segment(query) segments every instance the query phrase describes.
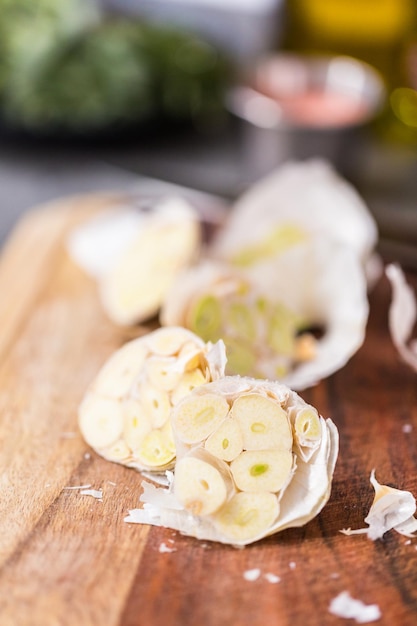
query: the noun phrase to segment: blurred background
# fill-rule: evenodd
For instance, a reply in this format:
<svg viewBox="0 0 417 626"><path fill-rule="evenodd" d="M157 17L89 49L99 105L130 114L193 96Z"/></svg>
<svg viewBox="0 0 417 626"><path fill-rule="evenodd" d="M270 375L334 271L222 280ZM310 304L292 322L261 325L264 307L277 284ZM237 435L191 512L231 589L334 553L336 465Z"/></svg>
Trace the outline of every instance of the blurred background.
<svg viewBox="0 0 417 626"><path fill-rule="evenodd" d="M360 190L378 221L385 250L417 268L417 2L411 0L147 0L0 0L0 243L4 241L20 215L33 206L65 195L99 191L140 191L140 180L151 177L233 199L253 182L286 160L319 156L328 160Z"/></svg>

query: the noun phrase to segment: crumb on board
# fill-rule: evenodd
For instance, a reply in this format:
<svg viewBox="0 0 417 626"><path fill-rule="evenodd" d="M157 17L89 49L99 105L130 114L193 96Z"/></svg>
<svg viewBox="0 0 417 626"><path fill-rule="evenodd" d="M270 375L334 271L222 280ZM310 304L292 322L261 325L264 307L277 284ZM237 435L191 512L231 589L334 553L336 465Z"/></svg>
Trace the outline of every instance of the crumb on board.
<svg viewBox="0 0 417 626"><path fill-rule="evenodd" d="M178 550L174 547L168 546L167 543L163 542L162 542L159 547L159 552L162 553L170 553L175 552Z"/></svg>
<svg viewBox="0 0 417 626"><path fill-rule="evenodd" d="M100 501L103 501L103 493L102 489L97 489L99 490L93 489L84 489L80 491L80 495L90 496Z"/></svg>
<svg viewBox="0 0 417 626"><path fill-rule="evenodd" d="M274 584L281 582L281 578L275 574L269 572L265 574L264 573L264 577L269 583Z"/></svg>
<svg viewBox="0 0 417 626"><path fill-rule="evenodd" d="M244 579L250 582L256 581L260 576L262 571L258 568L254 568L252 569L246 570L243 574Z"/></svg>
<svg viewBox="0 0 417 626"><path fill-rule="evenodd" d="M348 591L343 591L330 601L329 612L336 616L348 619L353 619L358 623L368 623L376 621L380 619L382 615L378 605L374 604L367 605L360 600L353 598Z"/></svg>

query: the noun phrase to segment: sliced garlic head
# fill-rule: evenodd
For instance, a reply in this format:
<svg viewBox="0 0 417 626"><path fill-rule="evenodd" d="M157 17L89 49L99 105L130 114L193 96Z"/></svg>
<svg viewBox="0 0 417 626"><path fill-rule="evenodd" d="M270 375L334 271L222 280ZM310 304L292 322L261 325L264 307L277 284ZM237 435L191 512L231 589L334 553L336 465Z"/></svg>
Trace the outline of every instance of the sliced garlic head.
<svg viewBox="0 0 417 626"><path fill-rule="evenodd" d="M173 466L176 453L170 419L172 407L197 386L217 379L223 374L225 365L224 348L220 342L214 346L207 344L188 330L178 327L164 327L127 343L112 355L99 372L87 391L79 410L79 425L86 442L105 458L137 469L159 472Z"/></svg>
<svg viewBox="0 0 417 626"><path fill-rule="evenodd" d="M235 270L223 264L207 261L181 274L166 299L161 312L161 321L170 326L172 322L186 327L206 341L216 341L221 338L225 344L227 356L226 373L230 375L255 376L275 379L283 377L301 361L314 358L316 341L312 334L301 332L304 325L303 319L275 298L260 292L250 280Z"/></svg>
<svg viewBox="0 0 417 626"><path fill-rule="evenodd" d="M237 545L246 545L288 527L303 525L318 514L329 498L333 473L338 453L338 431L330 419L325 420L296 394L283 384L257 379L235 376L227 376L197 388L172 409L171 420L177 451L175 474L170 489L146 490L141 498L146 507L136 516L134 511L126 521L137 521L170 527L195 537ZM307 446L310 453L307 457L299 452L302 446Z"/></svg>
<svg viewBox="0 0 417 626"><path fill-rule="evenodd" d="M281 381L298 391L314 384L343 366L363 342L368 314L367 284L361 264L350 249L328 241L308 243L289 249L276 258L265 261L243 271L225 263L207 260L183 272L168 293L161 311L161 323L168 325L181 325L188 328L206 340L215 341L220 338L225 342L228 359L226 373Z"/></svg>
<svg viewBox="0 0 417 626"><path fill-rule="evenodd" d="M196 210L182 198L171 197L159 200L149 213L136 211L132 209L113 210L107 215L100 216L73 232L68 240L68 248L73 260L97 280L102 303L107 314L116 324L125 325L137 323L153 316L157 313L166 294L178 272L193 261L199 251L201 240L201 230Z"/></svg>

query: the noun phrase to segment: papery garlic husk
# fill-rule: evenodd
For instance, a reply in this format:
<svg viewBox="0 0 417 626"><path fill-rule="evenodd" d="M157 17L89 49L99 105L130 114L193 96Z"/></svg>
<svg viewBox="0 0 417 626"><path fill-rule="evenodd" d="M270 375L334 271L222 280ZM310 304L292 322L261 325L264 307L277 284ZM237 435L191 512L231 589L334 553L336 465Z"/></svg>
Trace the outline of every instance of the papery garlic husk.
<svg viewBox="0 0 417 626"><path fill-rule="evenodd" d="M366 281L362 267L357 257L349 248L324 240L302 243L287 250L274 259L260 262L255 266L242 270L225 263L207 260L181 273L166 298L160 314L161 324L185 326L205 339L213 341L220 337L225 341L228 358L226 373L279 380L297 391L312 385L341 368L363 343L369 310ZM318 337L310 330L320 328L322 334Z"/></svg>
<svg viewBox="0 0 417 626"><path fill-rule="evenodd" d="M171 486L167 489L146 487L140 499L145 503L143 509L132 510L125 521L165 526L194 537L240 546L249 544L286 528L304 525L318 514L325 505L330 495L333 474L338 452L338 431L333 422L318 415L317 411L284 384L247 377L228 376L195 389L174 407L171 417L177 452L176 469ZM309 444L312 453L307 458L299 452L305 446L308 429L297 429L295 420L298 413L307 410L313 412L317 420ZM227 427L228 422L234 422L241 435L237 447L227 438L236 431ZM233 448L230 460L226 460L221 449ZM209 444L217 432L221 433L215 446Z"/></svg>
<svg viewBox="0 0 417 626"><path fill-rule="evenodd" d="M411 287L407 284L405 276L399 265L391 264L386 267L386 274L390 282L392 289L392 298L390 306L388 319L389 323L389 330L394 344L404 362L408 364L411 368L417 371L417 341L412 339L412 334L417 314L417 305L415 295Z"/></svg>
<svg viewBox="0 0 417 626"><path fill-rule="evenodd" d="M118 325L130 325L152 317L157 313L166 294L178 272L196 259L199 253L201 244L201 229L197 212L187 201L179 197L167 197L156 203L148 213L132 209L111 210L94 218L71 233L68 242L69 253L78 265L97 280L102 304L109 318Z"/></svg>
<svg viewBox="0 0 417 626"><path fill-rule="evenodd" d="M223 375L226 361L224 346L221 340L215 344L206 343L188 330L178 327L165 327L126 343L109 358L90 385L79 408L79 427L87 443L106 459L140 470L160 473L174 465L176 452L170 421L172 406L197 386L216 380Z"/></svg>
<svg viewBox="0 0 417 626"><path fill-rule="evenodd" d="M237 201L231 209L228 220L211 244L212 257L224 259L241 267L248 267L253 264L276 256L298 244L312 239L331 240L352 250L365 268L372 256L377 240L377 230L376 223L366 205L354 188L336 172L328 162L318 159L302 162L290 162L280 167L252 186Z"/></svg>
<svg viewBox="0 0 417 626"><path fill-rule="evenodd" d="M341 530L342 533L347 535L360 534L366 534L370 540L382 539L385 533L392 529L401 534L408 537L415 537L417 530L417 520L414 516L416 509L416 501L411 492L401 490L385 485L379 483L375 476L375 470L373 469L370 477L370 481L375 491L374 501L364 521L368 524L369 528L354 529L356 530L347 529Z"/></svg>

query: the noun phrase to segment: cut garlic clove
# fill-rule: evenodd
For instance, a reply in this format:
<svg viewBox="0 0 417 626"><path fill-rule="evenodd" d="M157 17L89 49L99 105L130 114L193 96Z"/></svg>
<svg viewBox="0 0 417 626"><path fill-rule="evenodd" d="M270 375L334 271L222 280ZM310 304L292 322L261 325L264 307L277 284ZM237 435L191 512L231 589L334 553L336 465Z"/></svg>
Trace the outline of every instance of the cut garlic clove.
<svg viewBox="0 0 417 626"><path fill-rule="evenodd" d="M108 360L92 383L80 407L79 414L80 428L87 442L105 457L140 470L159 472L174 465L175 449L170 422L170 416L173 404L177 402L193 388L222 376L225 364L224 344L205 344L201 339L188 330L178 327L167 327L150 333L125 345ZM110 446L116 446L117 450L110 452ZM204 366L204 373L199 367Z"/></svg>
<svg viewBox="0 0 417 626"><path fill-rule="evenodd" d="M282 305L275 305L269 314L266 323L267 324L266 337L268 344L275 352L281 356L293 357L295 354L295 346L297 330L297 316L286 307Z"/></svg>
<svg viewBox="0 0 417 626"><path fill-rule="evenodd" d="M256 321L252 307L247 305L243 302L234 302L232 301L225 313L225 324L226 326L234 336L245 337L249 341L256 341Z"/></svg>
<svg viewBox="0 0 417 626"><path fill-rule="evenodd" d="M172 392L171 397L171 401L173 405L176 405L182 398L186 396L195 388L207 382L207 376L197 367L194 371L187 371L183 374L175 388Z"/></svg>
<svg viewBox="0 0 417 626"><path fill-rule="evenodd" d="M124 420L123 436L126 443L131 451L136 450L142 443L145 437L152 431L153 427L150 417L146 413L142 405L137 400L129 398L125 401L123 406Z"/></svg>
<svg viewBox="0 0 417 626"><path fill-rule="evenodd" d="M98 394L114 398L122 398L129 390L149 352L142 338L138 338L127 343L117 350L108 360L101 370L91 386L91 390Z"/></svg>
<svg viewBox="0 0 417 626"><path fill-rule="evenodd" d="M294 423L294 430L296 439L300 446L314 447L321 441L321 424L319 416L316 410L310 407L297 411Z"/></svg>
<svg viewBox="0 0 417 626"><path fill-rule="evenodd" d="M181 401L175 406L171 415L172 423L174 431L181 441L188 444L193 444L205 439L214 432L227 415L229 411L229 406L227 402L221 395L213 394L209 394L202 396L194 396L191 394Z"/></svg>
<svg viewBox="0 0 417 626"><path fill-rule="evenodd" d="M84 398L79 410L79 425L83 436L87 443L94 448L99 449L109 446L117 441L122 434L123 430L123 414L121 402L91 393Z"/></svg>
<svg viewBox="0 0 417 626"><path fill-rule="evenodd" d="M152 385L148 383L143 382L137 392L142 407L147 420L150 421L152 428L157 429L165 425L168 421L170 416L171 406L170 398L168 394L165 390Z"/></svg>
<svg viewBox="0 0 417 626"><path fill-rule="evenodd" d="M153 356L148 359L146 365L146 375L151 385L159 389L169 392L173 391L180 381L182 372L176 368L177 360L175 357L161 357Z"/></svg>
<svg viewBox="0 0 417 626"><path fill-rule="evenodd" d="M278 492L285 486L291 473L293 462L293 455L289 449L264 450L254 450L244 451L235 459L231 462L231 470L235 484L241 491L252 492L266 491L273 492Z"/></svg>
<svg viewBox="0 0 417 626"><path fill-rule="evenodd" d="M199 453L191 454L179 460L176 465L175 471L174 494L178 500L189 513L198 516L204 516L214 514L226 501L232 488L232 483L228 466L209 454L205 454Z"/></svg>
<svg viewBox="0 0 417 626"><path fill-rule="evenodd" d="M227 417L220 425L206 440L204 445L206 450L219 459L230 462L234 460L243 450L243 437L242 432L236 420Z"/></svg>
<svg viewBox="0 0 417 626"><path fill-rule="evenodd" d="M156 314L177 273L194 258L200 239L199 222L193 217L188 216L184 219L167 220L162 218L141 231L112 269L101 280L101 294L103 305L110 318L118 324L127 325L149 318Z"/></svg>
<svg viewBox="0 0 417 626"><path fill-rule="evenodd" d="M279 514L279 505L277 499L274 494L266 492L251 493L243 492L239 492L233 496L217 514L213 518L213 524L221 537L225 538L227 543L242 545L249 543L264 536L274 523Z"/></svg>
<svg viewBox="0 0 417 626"><path fill-rule="evenodd" d="M175 458L176 453L174 440L170 432L158 430L151 430L144 438L141 444L135 451L135 455L140 463L147 469L156 469L159 471L163 468L168 467Z"/></svg>
<svg viewBox="0 0 417 626"><path fill-rule="evenodd" d="M131 452L128 445L124 439L120 439L120 440L108 447L102 451L102 455L108 460L117 462L121 462L130 460Z"/></svg>
<svg viewBox="0 0 417 626"><path fill-rule="evenodd" d="M243 448L246 450L262 450L274 447L291 450L293 439L289 419L285 410L275 401L258 393L243 394L234 401L231 414L238 423L242 433L243 441Z"/></svg>
<svg viewBox="0 0 417 626"><path fill-rule="evenodd" d="M191 342L188 342L183 345L178 354L178 358L182 365L185 371L194 371L196 368L201 367L202 360L201 355L201 350L196 349L195 344Z"/></svg>
<svg viewBox="0 0 417 626"><path fill-rule="evenodd" d="M249 267L257 263L281 253L290 248L306 241L308 236L305 230L290 223L285 223L274 228L272 232L267 233L259 242L242 247L239 251L232 255L231 260L234 265L242 267Z"/></svg>
<svg viewBox="0 0 417 626"><path fill-rule="evenodd" d="M150 351L156 355L163 356L177 356L178 354L185 346L189 346L191 342L198 347L203 347L204 343L199 337L190 331L179 326L168 326L170 327L161 328L154 332L153 332L146 336L146 343Z"/></svg>
<svg viewBox="0 0 417 626"><path fill-rule="evenodd" d="M198 213L183 197L166 197L154 202L151 211L143 212L124 207L119 207L95 218L72 233L68 241L68 249L75 262L93 277L97 279L103 307L111 320L120 325L133 324L156 315L172 282L180 270L191 263L198 254L201 244L201 230Z"/></svg>
<svg viewBox="0 0 417 626"><path fill-rule="evenodd" d="M239 340L228 336L224 336L224 342L226 347L227 361L227 369L229 373L245 376L256 373L255 371L257 363L256 354L251 345L246 344L243 338Z"/></svg>
<svg viewBox="0 0 417 626"><path fill-rule="evenodd" d="M205 341L218 339L221 335L221 309L219 300L215 296L208 294L195 301L188 315L188 325L191 330L201 337Z"/></svg>

